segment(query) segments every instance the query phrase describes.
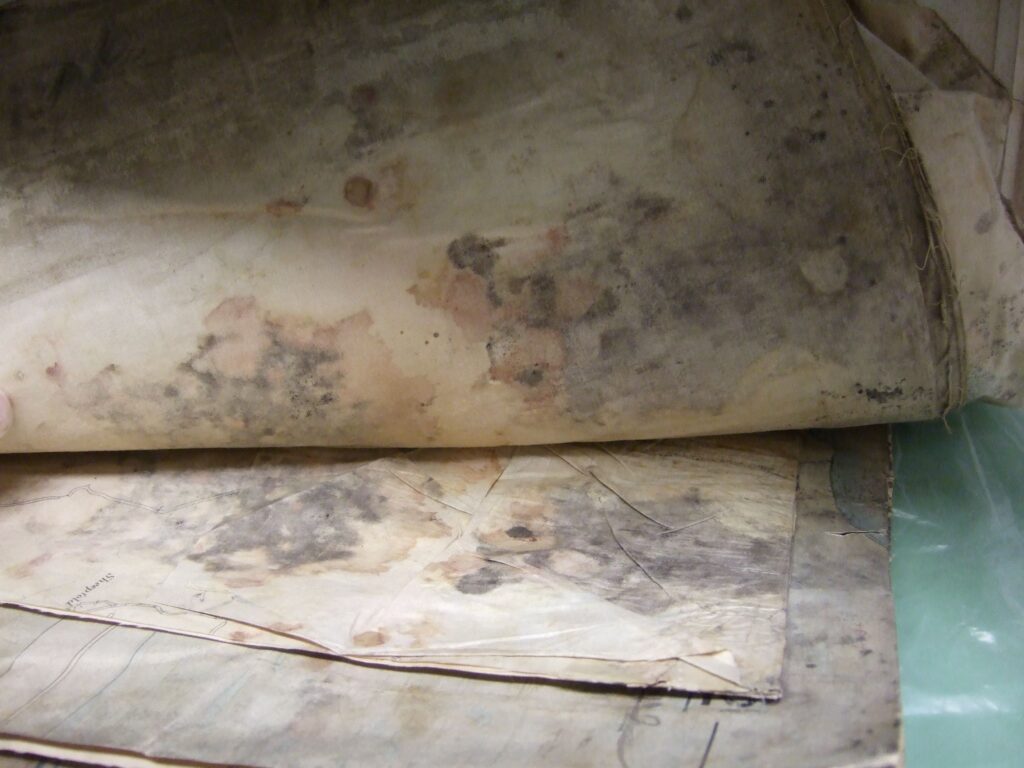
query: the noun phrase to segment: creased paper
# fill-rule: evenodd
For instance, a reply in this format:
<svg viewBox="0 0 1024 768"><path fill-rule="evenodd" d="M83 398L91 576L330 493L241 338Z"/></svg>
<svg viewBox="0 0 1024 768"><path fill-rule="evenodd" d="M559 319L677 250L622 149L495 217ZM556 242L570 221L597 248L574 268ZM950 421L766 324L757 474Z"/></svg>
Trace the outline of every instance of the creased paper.
<svg viewBox="0 0 1024 768"><path fill-rule="evenodd" d="M343 454L313 453L292 465L280 462L288 454L232 453L151 454L116 457L9 457L4 463L0 534L4 541L0 597L7 602L267 646L311 648L382 663L430 665L642 685L778 696L796 472L795 438L766 436L715 440L482 450L399 452L347 463Z"/></svg>

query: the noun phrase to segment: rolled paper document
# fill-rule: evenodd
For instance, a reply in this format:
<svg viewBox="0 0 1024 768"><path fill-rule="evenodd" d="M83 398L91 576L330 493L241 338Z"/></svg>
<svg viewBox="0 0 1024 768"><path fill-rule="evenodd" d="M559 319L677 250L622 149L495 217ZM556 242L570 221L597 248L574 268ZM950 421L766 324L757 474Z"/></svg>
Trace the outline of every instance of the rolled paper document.
<svg viewBox="0 0 1024 768"><path fill-rule="evenodd" d="M649 438L932 418L964 401L972 360L953 268L938 231L929 190L889 96L838 0L677 4L659 2L509 3L495 1L329 7L307 12L282 2L264 17L212 4L160 17L85 7L60 15L18 7L0 37L5 52L0 133L0 385L18 402L18 419L0 444L3 452L275 445L468 446Z"/></svg>
<svg viewBox="0 0 1024 768"><path fill-rule="evenodd" d="M13 421L13 408L9 397L0 389L0 437L4 436L10 427Z"/></svg>

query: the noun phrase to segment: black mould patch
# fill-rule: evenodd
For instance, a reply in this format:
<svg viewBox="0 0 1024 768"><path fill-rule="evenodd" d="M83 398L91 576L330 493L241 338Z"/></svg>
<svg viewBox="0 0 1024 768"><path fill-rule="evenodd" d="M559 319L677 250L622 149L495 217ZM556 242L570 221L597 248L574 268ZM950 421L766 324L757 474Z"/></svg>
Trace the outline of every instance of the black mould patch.
<svg viewBox="0 0 1024 768"><path fill-rule="evenodd" d="M738 39L727 42L711 51L707 58L708 65L715 67L725 64L751 64L757 61L759 57L756 47L747 40Z"/></svg>
<svg viewBox="0 0 1024 768"><path fill-rule="evenodd" d="M379 524L388 499L357 474L332 483L321 485L304 492L262 502L254 510L245 511L228 518L205 537L200 550L190 555L189 559L202 563L207 570L218 571L245 570L252 566L246 554L259 552L273 570L290 569L314 563L351 559L361 540L357 529L360 524Z"/></svg>
<svg viewBox="0 0 1024 768"><path fill-rule="evenodd" d="M527 326L535 328L544 328L554 326L557 315L557 295L558 291L555 280L550 274L542 272L533 275L528 279L527 284L529 292L526 319Z"/></svg>
<svg viewBox="0 0 1024 768"><path fill-rule="evenodd" d="M786 134L783 140L783 145L786 150L792 154L798 154L802 152L811 145L823 143L827 140L827 131L823 130L814 130L803 128L794 128Z"/></svg>
<svg viewBox="0 0 1024 768"><path fill-rule="evenodd" d="M495 565L489 564L476 571L461 576L456 582L456 589L465 594L485 594L501 586L506 579L502 569Z"/></svg>
<svg viewBox="0 0 1024 768"><path fill-rule="evenodd" d="M857 393L862 395L870 401L882 404L895 400L901 399L904 395L904 391L901 385L889 387L882 386L878 387L865 387L858 382L855 384Z"/></svg>
<svg viewBox="0 0 1024 768"><path fill-rule="evenodd" d="M641 222L653 221L662 217L670 211L672 206L672 202L669 198L659 195L653 195L641 194L633 198L629 203L630 210L637 214Z"/></svg>
<svg viewBox="0 0 1024 768"><path fill-rule="evenodd" d="M471 271L486 281L488 299L497 307L503 302L496 289L494 278L494 270L499 257L497 250L508 242L503 238L487 239L474 234L466 234L450 243L446 251L449 261L458 269Z"/></svg>
<svg viewBox="0 0 1024 768"><path fill-rule="evenodd" d="M505 531L506 535L514 539L531 541L536 539L536 538L532 530L525 526L521 525L517 525L512 527L511 527Z"/></svg>
<svg viewBox="0 0 1024 768"><path fill-rule="evenodd" d="M355 118L355 124L345 142L345 148L353 157L360 158L370 153L376 145L394 138L400 134L399 129L388 121L382 108L379 93L382 86L366 83L355 87L347 97L342 97L335 99L346 104Z"/></svg>
<svg viewBox="0 0 1024 768"><path fill-rule="evenodd" d="M605 288L600 295L591 305L583 315L584 321L593 321L613 315L618 308L620 303L614 292L611 288Z"/></svg>
<svg viewBox="0 0 1024 768"><path fill-rule="evenodd" d="M544 380L544 373L538 366L520 371L515 377L518 382L527 386L532 387L538 386Z"/></svg>
<svg viewBox="0 0 1024 768"><path fill-rule="evenodd" d="M599 340L599 356L603 359L614 359L628 356L629 350L636 344L636 335L634 329L629 327L621 327L607 330L601 333Z"/></svg>

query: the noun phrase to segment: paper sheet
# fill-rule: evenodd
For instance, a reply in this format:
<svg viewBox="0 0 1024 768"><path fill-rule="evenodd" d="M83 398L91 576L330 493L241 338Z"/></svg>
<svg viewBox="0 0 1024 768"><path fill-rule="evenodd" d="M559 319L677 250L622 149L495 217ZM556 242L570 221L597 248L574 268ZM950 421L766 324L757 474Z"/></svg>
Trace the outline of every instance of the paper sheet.
<svg viewBox="0 0 1024 768"><path fill-rule="evenodd" d="M474 446L671 437L928 418L961 401L962 350L958 347L957 299L942 249L935 248L892 106L841 0L675 2L604 0L575 4L437 1L392 12L373 5L324 4L309 12L275 0L265 15L246 13L247 5L161 6L159 21L133 10L80 2L66 18L16 7L0 30L0 110L18 118L0 122L0 385L11 398L13 416L1 452L291 445ZM111 56L85 88L65 72L91 71L97 43L110 33Z"/></svg>
<svg viewBox="0 0 1024 768"><path fill-rule="evenodd" d="M148 454L117 457L6 457L0 488L0 601L70 612L259 645L310 648L382 663L416 664L638 685L778 696L796 476L796 438L785 435L664 442L509 449L397 452L360 462L329 452L309 453L290 464L286 453Z"/></svg>
<svg viewBox="0 0 1024 768"><path fill-rule="evenodd" d="M651 690L627 694L604 688L471 679L459 676L376 669L308 655L261 650L136 629L0 609L0 748L134 768L140 755L163 760L257 766L419 765L478 766L700 765L817 766L897 766L899 761L899 701L887 550L865 535L839 535L851 526L837 510L830 483L830 450L814 443L801 463L782 702L768 703L667 695ZM886 431L863 435L870 450L862 454L877 479L887 477ZM887 516L884 494L873 503L873 514Z"/></svg>
<svg viewBox="0 0 1024 768"><path fill-rule="evenodd" d="M969 397L1024 405L1024 246L1020 234L1020 225L1002 192L1017 176L1014 116L1018 110L1006 89L984 70L945 25L931 13L911 4L873 0L862 0L858 3L870 28L863 31L873 57L891 85L917 157L927 175L936 217L942 222L941 239L956 273L967 356L970 363L966 371Z"/></svg>

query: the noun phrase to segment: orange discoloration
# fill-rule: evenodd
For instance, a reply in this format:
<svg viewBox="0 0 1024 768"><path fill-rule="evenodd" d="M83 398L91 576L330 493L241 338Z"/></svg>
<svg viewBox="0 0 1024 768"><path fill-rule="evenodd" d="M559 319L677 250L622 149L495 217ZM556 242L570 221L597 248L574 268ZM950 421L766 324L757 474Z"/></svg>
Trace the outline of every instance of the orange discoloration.
<svg viewBox="0 0 1024 768"><path fill-rule="evenodd" d="M267 628L272 631L287 634L292 633L302 628L304 625L300 623L292 623L274 622L267 625Z"/></svg>
<svg viewBox="0 0 1024 768"><path fill-rule="evenodd" d="M388 638L386 633L379 631L365 631L355 635L352 639L354 645L358 647L373 647L382 645L387 642Z"/></svg>
<svg viewBox="0 0 1024 768"><path fill-rule="evenodd" d="M260 311L254 298L229 298L223 302L206 317L205 325L218 339L209 351L207 357L208 365L206 370L213 371L232 377L243 378L256 376L261 360L270 344L261 327ZM204 369L197 364L198 371Z"/></svg>
<svg viewBox="0 0 1024 768"><path fill-rule="evenodd" d="M301 202L284 198L279 198L270 202L265 205L265 211L272 216L277 217L291 216L299 214L305 206L305 201Z"/></svg>
<svg viewBox="0 0 1024 768"><path fill-rule="evenodd" d="M566 226L550 227L546 233L546 238L548 249L551 255L558 255L563 252L569 240L569 236Z"/></svg>
<svg viewBox="0 0 1024 768"><path fill-rule="evenodd" d="M442 301L457 323L472 341L482 341L486 340L495 320L495 310L486 295L486 283L478 276L471 273L460 272L451 276L444 290ZM450 268L445 268L450 272Z"/></svg>
<svg viewBox="0 0 1024 768"><path fill-rule="evenodd" d="M487 562L480 557L469 553L461 553L450 556L447 560L431 562L423 571L424 580L428 582L441 583L448 583L453 582L467 573L474 572Z"/></svg>

